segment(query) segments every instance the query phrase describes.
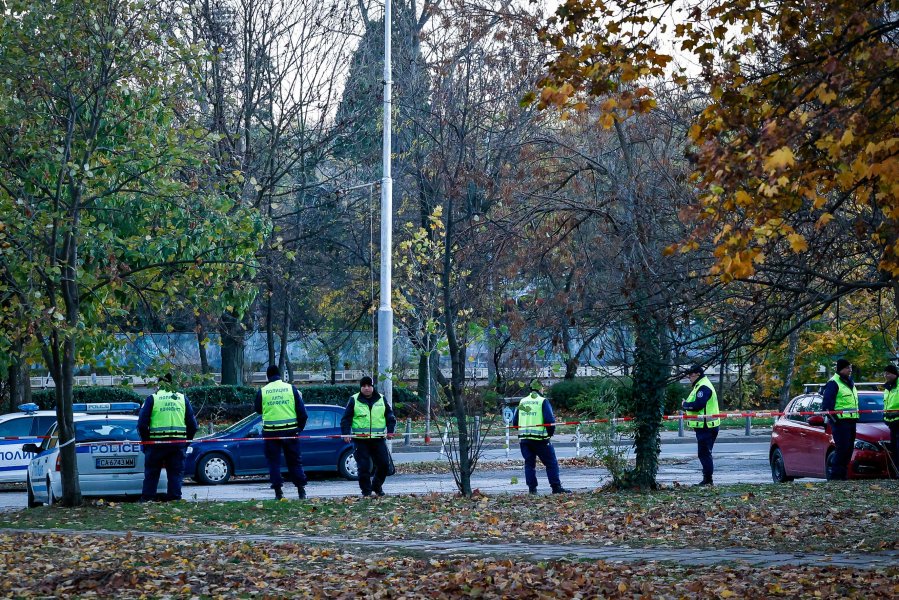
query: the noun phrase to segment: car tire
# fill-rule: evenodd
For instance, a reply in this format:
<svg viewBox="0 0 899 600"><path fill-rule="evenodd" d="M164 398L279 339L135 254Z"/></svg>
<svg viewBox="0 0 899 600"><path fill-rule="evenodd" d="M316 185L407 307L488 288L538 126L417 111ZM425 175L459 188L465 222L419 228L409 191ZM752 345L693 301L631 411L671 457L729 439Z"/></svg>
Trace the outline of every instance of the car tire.
<svg viewBox="0 0 899 600"><path fill-rule="evenodd" d="M196 477L199 483L206 485L220 485L228 482L233 473L233 468L228 457L221 453L213 452L202 457L197 464Z"/></svg>
<svg viewBox="0 0 899 600"><path fill-rule="evenodd" d="M338 473L344 478L348 480L358 480L358 466L356 462L352 448L348 448L340 455L337 466Z"/></svg>
<svg viewBox="0 0 899 600"><path fill-rule="evenodd" d="M52 483L48 475L47 482L47 488L48 490L47 495L48 499L47 504L48 506L52 506L56 504L58 500L55 496L53 491Z"/></svg>
<svg viewBox="0 0 899 600"><path fill-rule="evenodd" d="M779 448L775 448L771 453L770 458L770 463L773 481L776 483L785 483L793 481L794 477L787 475L783 458L782 453Z"/></svg>
<svg viewBox="0 0 899 600"><path fill-rule="evenodd" d="M28 508L34 508L38 507L43 506L43 502L36 501L31 482L30 477L26 479L27 497L27 504Z"/></svg>

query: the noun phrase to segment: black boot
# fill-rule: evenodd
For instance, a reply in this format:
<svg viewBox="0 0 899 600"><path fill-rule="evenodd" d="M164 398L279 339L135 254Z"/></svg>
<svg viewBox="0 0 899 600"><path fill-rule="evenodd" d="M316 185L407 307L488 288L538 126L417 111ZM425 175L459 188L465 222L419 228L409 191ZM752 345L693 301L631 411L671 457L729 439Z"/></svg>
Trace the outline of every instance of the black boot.
<svg viewBox="0 0 899 600"><path fill-rule="evenodd" d="M529 487L529 494L533 495L537 495L538 494L537 489L537 487Z"/></svg>
<svg viewBox="0 0 899 600"><path fill-rule="evenodd" d="M385 494L382 487L378 486L379 487L373 487L373 491L375 495L379 497L383 497Z"/></svg>
<svg viewBox="0 0 899 600"><path fill-rule="evenodd" d="M711 477L707 477L709 478L705 478L700 482L696 484L694 485L696 486L714 486L713 481Z"/></svg>
<svg viewBox="0 0 899 600"><path fill-rule="evenodd" d="M275 500L279 500L283 499L283 492L281 487L279 486L274 488L275 494Z"/></svg>
<svg viewBox="0 0 899 600"><path fill-rule="evenodd" d="M571 491L566 489L560 485L552 487L552 493L555 494L566 494L571 493Z"/></svg>

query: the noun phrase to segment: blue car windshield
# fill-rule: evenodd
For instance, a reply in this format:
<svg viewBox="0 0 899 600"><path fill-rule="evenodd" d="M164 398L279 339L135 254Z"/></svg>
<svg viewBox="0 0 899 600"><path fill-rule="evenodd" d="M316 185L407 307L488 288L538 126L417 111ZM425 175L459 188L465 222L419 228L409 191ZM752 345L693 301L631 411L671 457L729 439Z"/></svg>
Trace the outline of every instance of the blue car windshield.
<svg viewBox="0 0 899 600"><path fill-rule="evenodd" d="M140 437L137 427L137 420L102 419L94 421L76 421L75 426L75 437L77 442L139 441Z"/></svg>
<svg viewBox="0 0 899 600"><path fill-rule="evenodd" d="M241 430L250 423L261 417L259 414L253 413L236 423L224 429L221 433L226 434L231 434Z"/></svg>
<svg viewBox="0 0 899 600"><path fill-rule="evenodd" d="M884 407L883 392L859 392L859 410L877 410L882 411ZM884 422L884 416L883 412L864 413L859 414L859 422L869 423Z"/></svg>

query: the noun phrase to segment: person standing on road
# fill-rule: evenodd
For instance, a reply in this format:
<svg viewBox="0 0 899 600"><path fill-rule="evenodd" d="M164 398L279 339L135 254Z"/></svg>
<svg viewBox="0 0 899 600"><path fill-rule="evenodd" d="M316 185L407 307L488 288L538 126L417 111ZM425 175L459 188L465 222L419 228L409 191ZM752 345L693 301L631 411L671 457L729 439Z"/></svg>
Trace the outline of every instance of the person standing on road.
<svg viewBox="0 0 899 600"><path fill-rule="evenodd" d="M550 440L555 432L555 419L550 402L540 394L543 386L535 379L531 384L531 393L520 400L512 421L512 426L517 427L520 449L524 462L525 480L530 494L537 494L538 482L536 471L536 461L538 457L545 467L548 480L553 494L570 492L561 485L558 461Z"/></svg>
<svg viewBox="0 0 899 600"><path fill-rule="evenodd" d="M171 373L166 373L159 379L160 387L156 393L146 398L139 412L137 429L143 443L144 463L145 467L141 498L142 502L157 500L157 489L162 469L166 468L167 478L167 492L165 500L181 500L185 453L188 441L193 439L198 429L198 424L191 405L184 394L174 391L173 379Z"/></svg>
<svg viewBox="0 0 899 600"><path fill-rule="evenodd" d="M897 376L899 376L899 369L893 364L888 364L884 369L884 375L885 381L884 388L884 419L890 430L891 438L890 447L892 462L892 470L899 478L899 386L897 386Z"/></svg>
<svg viewBox="0 0 899 600"><path fill-rule="evenodd" d="M305 499L307 478L302 467L301 454L298 436L305 427L308 417L301 394L295 386L282 380L279 368L272 364L266 371L268 383L258 391L254 402L255 412L262 414L264 451L269 470L271 486L278 500L283 499L281 467L281 456L282 450L290 477L296 486L299 499Z"/></svg>
<svg viewBox="0 0 899 600"><path fill-rule="evenodd" d="M719 415L719 407L716 390L704 372L702 365L695 364L690 367L686 374L693 387L682 406L687 416L696 417L686 420L686 424L694 429L697 441L698 457L702 466L703 478L699 485L713 485L714 464L712 451L719 432L720 418L706 415Z"/></svg>
<svg viewBox="0 0 899 600"><path fill-rule="evenodd" d="M846 359L839 359L836 364L836 373L825 385L822 392L822 411L844 411L834 414L828 414L827 418L831 426L831 430L835 446L835 453L829 479L834 480L846 480L848 476L848 469L854 449L856 430L859 414L858 392L852 378L853 365Z"/></svg>
<svg viewBox="0 0 899 600"><path fill-rule="evenodd" d="M364 375L360 381L360 392L351 396L340 422L343 439L348 442L352 439L354 446L354 457L357 463L360 489L363 496L368 498L373 492L378 496L384 496L383 484L389 473L391 461L385 438L393 438L396 422L392 408L375 389L372 378ZM369 468L373 464L374 468L373 473Z"/></svg>

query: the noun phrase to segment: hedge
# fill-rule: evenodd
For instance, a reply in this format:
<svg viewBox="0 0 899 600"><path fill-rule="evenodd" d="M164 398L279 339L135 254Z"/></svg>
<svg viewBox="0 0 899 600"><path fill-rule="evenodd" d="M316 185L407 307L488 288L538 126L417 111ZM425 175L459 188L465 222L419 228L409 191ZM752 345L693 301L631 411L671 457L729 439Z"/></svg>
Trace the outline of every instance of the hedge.
<svg viewBox="0 0 899 600"><path fill-rule="evenodd" d="M133 402L142 403L144 398L130 388L116 387L85 386L73 388L73 403L96 403ZM32 391L32 402L36 403L42 410L55 410L55 389L45 389Z"/></svg>
<svg viewBox="0 0 899 600"><path fill-rule="evenodd" d="M560 408L590 413L592 409L591 402L603 392L612 393L621 415L633 415L634 411L632 388L632 381L628 378L577 378L572 380L563 380L551 386L548 392L548 398L552 401L554 408ZM678 383L671 383L666 388L663 410L664 414L675 414L680 408L681 402L685 399L688 391L686 387Z"/></svg>
<svg viewBox="0 0 899 600"><path fill-rule="evenodd" d="M253 402L259 388L247 386L197 386L185 390L199 420L206 421L237 421L254 412ZM306 404L320 404L345 406L350 397L360 390L357 385L313 385L299 388ZM421 402L417 395L405 388L395 386L393 390L394 408L397 418L403 418L421 408Z"/></svg>

